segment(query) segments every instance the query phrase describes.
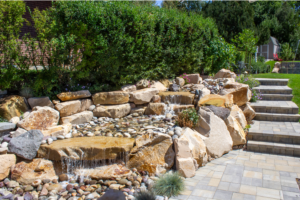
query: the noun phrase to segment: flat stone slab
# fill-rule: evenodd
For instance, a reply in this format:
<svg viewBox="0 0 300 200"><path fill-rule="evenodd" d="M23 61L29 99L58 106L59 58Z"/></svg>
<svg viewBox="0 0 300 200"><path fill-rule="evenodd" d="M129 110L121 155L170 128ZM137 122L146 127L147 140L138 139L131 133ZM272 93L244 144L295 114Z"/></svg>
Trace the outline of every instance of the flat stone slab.
<svg viewBox="0 0 300 200"><path fill-rule="evenodd" d="M16 124L7 122L0 122L0 132L14 130L16 128Z"/></svg>
<svg viewBox="0 0 300 200"><path fill-rule="evenodd" d="M261 85L257 87L252 88L259 91L263 94L292 94L292 89L290 87L286 86L275 86L265 85Z"/></svg>
<svg viewBox="0 0 300 200"><path fill-rule="evenodd" d="M298 114L298 107L294 102L290 101L266 101L260 100L262 101L253 102L251 103L251 107L257 112L278 113L291 114Z"/></svg>
<svg viewBox="0 0 300 200"><path fill-rule="evenodd" d="M288 84L289 79L280 79L264 78L257 78L255 79L259 81L261 85L280 85L284 86Z"/></svg>

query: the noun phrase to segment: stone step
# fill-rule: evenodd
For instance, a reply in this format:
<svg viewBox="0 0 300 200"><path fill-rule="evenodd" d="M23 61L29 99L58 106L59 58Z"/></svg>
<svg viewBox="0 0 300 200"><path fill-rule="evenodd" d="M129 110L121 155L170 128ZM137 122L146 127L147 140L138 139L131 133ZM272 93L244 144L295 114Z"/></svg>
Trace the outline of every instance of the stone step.
<svg viewBox="0 0 300 200"><path fill-rule="evenodd" d="M293 95L291 94L264 94L261 96L263 101L264 100L270 101L268 100L275 101L273 100L280 101L291 101L293 97Z"/></svg>
<svg viewBox="0 0 300 200"><path fill-rule="evenodd" d="M259 141L255 141L249 140L247 143L247 150L250 151L258 152L263 153L277 154L284 155L295 156L300 157L300 145L296 144L288 144L269 142Z"/></svg>
<svg viewBox="0 0 300 200"><path fill-rule="evenodd" d="M254 120L265 121L270 121L287 122L299 122L300 118L300 115L298 114L290 114L274 113L270 113L256 112L256 116L255 116Z"/></svg>
<svg viewBox="0 0 300 200"><path fill-rule="evenodd" d="M288 83L289 79L278 79L262 78L257 78L255 79L259 81L261 85L273 85L286 86Z"/></svg>
<svg viewBox="0 0 300 200"><path fill-rule="evenodd" d="M251 106L256 112L263 113L274 113L291 114L298 114L299 109L297 105L294 102L290 101L269 101L259 100L261 101L253 102L252 101Z"/></svg>
<svg viewBox="0 0 300 200"><path fill-rule="evenodd" d="M292 89L287 86L273 86L261 85L257 87L254 87L253 89L258 91L263 94L292 94Z"/></svg>
<svg viewBox="0 0 300 200"><path fill-rule="evenodd" d="M252 132L248 132L247 137L248 135L248 140L258 141L269 142L279 143L288 144L296 144L300 145L300 131L299 133L295 132L289 132L271 131L250 131Z"/></svg>

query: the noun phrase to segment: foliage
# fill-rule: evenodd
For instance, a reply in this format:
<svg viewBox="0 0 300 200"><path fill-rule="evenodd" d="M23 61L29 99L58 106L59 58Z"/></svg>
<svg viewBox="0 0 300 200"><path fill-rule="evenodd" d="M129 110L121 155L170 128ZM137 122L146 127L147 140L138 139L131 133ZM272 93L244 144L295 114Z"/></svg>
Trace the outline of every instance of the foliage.
<svg viewBox="0 0 300 200"><path fill-rule="evenodd" d="M249 88L252 89L255 87L256 87L260 85L259 81L255 79L252 75L245 75L243 74L236 77L236 82L237 82L249 85Z"/></svg>
<svg viewBox="0 0 300 200"><path fill-rule="evenodd" d="M276 62L277 61L267 61L266 64L270 66L270 71L271 73L273 69Z"/></svg>
<svg viewBox="0 0 300 200"><path fill-rule="evenodd" d="M27 98L33 97L34 96L33 93L32 89L28 87L23 87L25 88L22 88L20 92L20 96Z"/></svg>
<svg viewBox="0 0 300 200"><path fill-rule="evenodd" d="M261 92L253 89L251 89L252 95L250 101L251 102L256 102L257 100L261 100L263 95L260 93Z"/></svg>
<svg viewBox="0 0 300 200"><path fill-rule="evenodd" d="M178 118L178 125L182 127L188 127L193 128L197 125L199 118L199 117L196 110L193 108L188 108L190 109L183 110L183 111L179 113Z"/></svg>
<svg viewBox="0 0 300 200"><path fill-rule="evenodd" d="M8 122L8 120L4 118L0 117L0 122Z"/></svg>
<svg viewBox="0 0 300 200"><path fill-rule="evenodd" d="M263 62L258 60L256 63L254 58L253 60L252 58L251 65L253 69L252 73L267 73L268 71L268 69L269 65L267 64L263 61Z"/></svg>
<svg viewBox="0 0 300 200"><path fill-rule="evenodd" d="M180 175L179 176L178 172L174 172L176 173L168 173L160 177L155 183L153 187L154 190L157 195L165 196L169 197L169 198L173 196L177 196L182 192L184 191L185 187L184 182Z"/></svg>
<svg viewBox="0 0 300 200"><path fill-rule="evenodd" d="M154 192L150 190L150 191L148 190L146 191L142 191L136 194L135 199L138 200L156 200L156 196Z"/></svg>
<svg viewBox="0 0 300 200"><path fill-rule="evenodd" d="M294 54L292 49L288 43L283 43L285 44L282 44L280 53L280 57L284 60L293 60L295 55L296 54Z"/></svg>
<svg viewBox="0 0 300 200"><path fill-rule="evenodd" d="M179 76L184 79L185 83L186 84L190 83L190 78L189 80L188 76L186 76L186 73L184 73L181 75Z"/></svg>

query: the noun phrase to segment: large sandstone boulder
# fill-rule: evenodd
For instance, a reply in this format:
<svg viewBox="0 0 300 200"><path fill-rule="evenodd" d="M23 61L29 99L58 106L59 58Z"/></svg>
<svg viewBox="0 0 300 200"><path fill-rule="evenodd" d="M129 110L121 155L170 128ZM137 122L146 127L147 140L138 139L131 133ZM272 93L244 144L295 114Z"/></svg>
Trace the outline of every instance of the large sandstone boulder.
<svg viewBox="0 0 300 200"><path fill-rule="evenodd" d="M82 99L81 101L81 105L80 112L87 111L91 105L94 105L92 100L90 99Z"/></svg>
<svg viewBox="0 0 300 200"><path fill-rule="evenodd" d="M180 77L176 77L175 81L177 85L181 86L180 87L184 86L185 82L185 80L184 79Z"/></svg>
<svg viewBox="0 0 300 200"><path fill-rule="evenodd" d="M89 160L91 161L96 160L111 159L115 159L120 156L125 152L129 152L133 147L134 143L134 139L130 138L107 137L101 136L95 137L79 137L68 139L62 140L58 140L49 145L41 145L38 151L37 157L51 160L56 161L61 161L62 159L83 160ZM84 154L81 153L84 152Z"/></svg>
<svg viewBox="0 0 300 200"><path fill-rule="evenodd" d="M205 96L198 101L198 105L199 107L203 106L212 105L219 107L231 107L233 104L233 96L234 95L230 94L223 96L218 95L214 94L210 94Z"/></svg>
<svg viewBox="0 0 300 200"><path fill-rule="evenodd" d="M191 89L191 91L202 90L206 87L202 84L195 84L190 87Z"/></svg>
<svg viewBox="0 0 300 200"><path fill-rule="evenodd" d="M148 133L136 139L140 140L137 144L131 151L129 156L129 160L127 164L128 168L137 168L138 170L147 171L151 174L158 173L164 173L172 167L174 163L175 154L172 147L173 145L172 138L168 135L159 133L155 135Z"/></svg>
<svg viewBox="0 0 300 200"><path fill-rule="evenodd" d="M70 92L64 92L57 95L58 98L62 101L76 100L78 99L91 97L91 93L87 90L80 90L82 91Z"/></svg>
<svg viewBox="0 0 300 200"><path fill-rule="evenodd" d="M0 155L0 181L1 181L6 178L7 178L10 172L11 167L16 164L16 156L13 154L6 154L4 155Z"/></svg>
<svg viewBox="0 0 300 200"><path fill-rule="evenodd" d="M201 99L206 96L211 94L211 91L209 89L205 88L204 88L200 90L199 91L199 99Z"/></svg>
<svg viewBox="0 0 300 200"><path fill-rule="evenodd" d="M132 173L133 172L124 166L119 164L114 164L112 165L108 165L100 167L97 167L93 169L79 169L75 171L75 174L79 176L82 175L89 177L93 179L99 180L104 179L121 178L130 176Z"/></svg>
<svg viewBox="0 0 300 200"><path fill-rule="evenodd" d="M29 131L19 136L15 137L11 139L8 145L8 148L9 152L13 153L20 157L30 160L31 160L36 157L37 152L41 144L42 140L44 136L41 131L37 130L29 130Z"/></svg>
<svg viewBox="0 0 300 200"><path fill-rule="evenodd" d="M224 89L219 93L222 95L232 94L233 96L233 103L237 104L239 106L243 105L251 100L252 94L252 93L247 84L243 84L235 82L231 82L233 83L228 83L224 85Z"/></svg>
<svg viewBox="0 0 300 200"><path fill-rule="evenodd" d="M30 163L25 162L21 162L12 167L11 172L11 178L21 184L26 185L31 185L34 181L48 179L53 180L58 178L55 173L52 162L48 160L40 159L33 159Z"/></svg>
<svg viewBox="0 0 300 200"><path fill-rule="evenodd" d="M95 105L99 104L110 105L114 105L128 103L129 101L129 94L128 92L120 91L114 91L110 92L103 92L97 93L92 96L93 101Z"/></svg>
<svg viewBox="0 0 300 200"><path fill-rule="evenodd" d="M124 85L126 86L122 86L121 89L122 91L127 92L132 92L137 90L136 86L134 85Z"/></svg>
<svg viewBox="0 0 300 200"><path fill-rule="evenodd" d="M185 76L191 81L189 83L197 84L201 83L202 79L200 76L200 74L186 74Z"/></svg>
<svg viewBox="0 0 300 200"><path fill-rule="evenodd" d="M29 104L31 108L33 108L37 106L44 107L42 106L46 106L49 107L54 108L54 106L49 97L31 97L33 98L29 98L28 101Z"/></svg>
<svg viewBox="0 0 300 200"><path fill-rule="evenodd" d="M60 119L60 124L69 124L67 123L76 124L83 124L87 122L90 122L92 120L93 116L93 112L91 111L85 111L69 116L60 118L62 119Z"/></svg>
<svg viewBox="0 0 300 200"><path fill-rule="evenodd" d="M173 104L193 104L194 98L195 96L196 95L189 92L160 92L159 94L161 97L162 102L169 102Z"/></svg>
<svg viewBox="0 0 300 200"><path fill-rule="evenodd" d="M256 114L254 110L250 105L250 103L247 103L241 106L240 107L243 112L245 116L247 121L249 122L254 118Z"/></svg>
<svg viewBox="0 0 300 200"><path fill-rule="evenodd" d="M221 78L234 78L234 79L236 78L236 74L235 73L230 71L231 70L221 69L220 71L215 74L214 79Z"/></svg>
<svg viewBox="0 0 300 200"><path fill-rule="evenodd" d="M215 158L221 157L224 154L229 152L232 148L233 142L230 134L224 121L213 113L212 111L207 111L203 109L200 108L198 113L199 115L199 121L196 127L195 128L202 136L203 141L206 145L207 151L208 156Z"/></svg>
<svg viewBox="0 0 300 200"><path fill-rule="evenodd" d="M79 100L73 100L75 101L70 101L59 103L55 105L55 109L59 111L61 117L64 117L72 115L77 113L80 112L81 106L81 101Z"/></svg>
<svg viewBox="0 0 300 200"><path fill-rule="evenodd" d="M225 121L226 124L229 132L230 132L231 137L233 142L233 146L238 145L245 144L246 142L246 135L242 127L238 121L232 116L230 115Z"/></svg>
<svg viewBox="0 0 300 200"><path fill-rule="evenodd" d="M165 113L166 105L167 104L161 103L149 103L149 104L145 111L145 115L161 115Z"/></svg>
<svg viewBox="0 0 300 200"><path fill-rule="evenodd" d="M150 88L153 88L159 91L159 92L163 92L167 90L167 86L166 88L161 82L157 81L153 81L151 84Z"/></svg>
<svg viewBox="0 0 300 200"><path fill-rule="evenodd" d="M26 99L23 97L15 95L11 95L4 98L0 98L0 116L5 119L8 120L16 116L20 117L22 113L24 113L29 110L29 108L26 103Z"/></svg>
<svg viewBox="0 0 300 200"><path fill-rule="evenodd" d="M55 126L58 124L59 120L59 112L56 110L52 108L48 107L40 107L36 106L38 107L34 107L33 112L32 112L24 119L18 122L17 126L27 130L31 130L35 129L43 131L50 127Z"/></svg>
<svg viewBox="0 0 300 200"><path fill-rule="evenodd" d="M242 110L236 105L235 105L231 107L230 115L236 119L243 129L244 128L245 128L247 124L247 121L245 116Z"/></svg>
<svg viewBox="0 0 300 200"><path fill-rule="evenodd" d="M136 105L148 103L151 101L152 97L158 93L158 90L154 88L147 88L143 89L131 92L130 95L130 102L132 102L136 104Z"/></svg>
<svg viewBox="0 0 300 200"><path fill-rule="evenodd" d="M185 178L190 178L195 176L196 174L197 166L196 162L193 158L189 157L185 158L176 158L176 169L180 175L184 177Z"/></svg>
<svg viewBox="0 0 300 200"><path fill-rule="evenodd" d="M125 116L129 114L131 109L130 105L128 102L127 104L115 105L109 105L96 107L93 111L93 115L97 117L105 117L116 118L120 118Z"/></svg>

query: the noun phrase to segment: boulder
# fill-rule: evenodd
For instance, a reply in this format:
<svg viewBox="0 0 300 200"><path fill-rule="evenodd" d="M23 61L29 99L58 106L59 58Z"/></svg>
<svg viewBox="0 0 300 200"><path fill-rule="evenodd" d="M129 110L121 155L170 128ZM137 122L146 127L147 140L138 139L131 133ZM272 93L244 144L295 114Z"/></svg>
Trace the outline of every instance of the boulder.
<svg viewBox="0 0 300 200"><path fill-rule="evenodd" d="M236 78L236 74L235 73L230 71L231 70L221 69L220 71L215 74L214 79L221 78L234 78L234 79Z"/></svg>
<svg viewBox="0 0 300 200"><path fill-rule="evenodd" d="M130 102L132 102L136 104L137 105L142 104L149 103L155 94L156 95L158 92L158 90L154 88L147 88L139 90L130 93Z"/></svg>
<svg viewBox="0 0 300 200"><path fill-rule="evenodd" d="M233 142L230 134L224 121L213 113L212 111L207 111L203 109L199 109L198 113L199 117L199 119L198 123L195 128L202 136L202 138L206 146L208 156L214 158L218 158L222 156L224 154L229 152L232 148Z"/></svg>
<svg viewBox="0 0 300 200"><path fill-rule="evenodd" d="M59 112L56 110L52 108L48 107L40 107L36 106L38 107L34 107L33 112L32 112L24 119L19 122L18 122L17 126L22 128L26 130L31 130L35 129L43 131L50 127L55 126L58 124L59 120Z"/></svg>
<svg viewBox="0 0 300 200"><path fill-rule="evenodd" d="M222 95L232 94L233 96L233 103L237 104L239 106L243 105L251 100L252 94L252 93L247 84L243 84L235 82L231 82L233 83L228 83L224 85L224 89L219 93Z"/></svg>
<svg viewBox="0 0 300 200"><path fill-rule="evenodd" d="M158 173L164 173L172 167L174 163L175 154L172 147L173 145L172 139L169 135L165 134L158 133L154 136L151 132L146 134L136 139L140 141L136 143L136 146L130 151L129 160L127 164L128 168L136 168L140 171L147 171L151 174Z"/></svg>
<svg viewBox="0 0 300 200"><path fill-rule="evenodd" d="M180 175L184 177L185 178L190 178L195 176L196 174L197 167L194 159L190 157L186 158L176 158L176 169Z"/></svg>
<svg viewBox="0 0 300 200"><path fill-rule="evenodd" d="M195 96L196 95L189 92L160 92L159 94L161 97L162 102L169 102L173 104L193 104L194 98Z"/></svg>
<svg viewBox="0 0 300 200"><path fill-rule="evenodd" d="M57 95L58 98L62 101L76 100L78 99L91 97L91 93L87 90L80 90L82 91L70 92L64 92Z"/></svg>
<svg viewBox="0 0 300 200"><path fill-rule="evenodd" d="M250 105L250 103L247 103L241 106L240 107L243 112L245 116L247 121L250 122L251 122L251 121L255 116L256 114L254 110Z"/></svg>
<svg viewBox="0 0 300 200"><path fill-rule="evenodd" d="M0 133L3 132L14 130L16 128L16 124L8 122L0 122Z"/></svg>
<svg viewBox="0 0 300 200"><path fill-rule="evenodd" d="M198 101L198 105L199 107L203 106L212 105L219 107L231 107L233 104L233 96L234 95L230 94L223 96L218 95L214 94L210 94L205 96Z"/></svg>
<svg viewBox="0 0 300 200"><path fill-rule="evenodd" d="M130 105L128 102L127 104L115 105L109 105L96 107L93 111L93 115L97 117L105 117L116 118L120 118L125 116L129 114L131 109Z"/></svg>
<svg viewBox="0 0 300 200"><path fill-rule="evenodd" d="M166 88L161 82L157 81L153 81L151 84L150 88L153 88L159 91L159 92L163 92L167 90L167 86Z"/></svg>
<svg viewBox="0 0 300 200"><path fill-rule="evenodd" d="M185 82L185 80L184 79L180 77L176 77L175 81L177 85L181 86L180 87L184 86Z"/></svg>
<svg viewBox="0 0 300 200"><path fill-rule="evenodd" d="M161 115L165 113L166 105L167 104L161 103L149 103L149 104L145 111L145 115Z"/></svg>
<svg viewBox="0 0 300 200"><path fill-rule="evenodd" d="M155 103L161 103L161 97L158 95L154 95L152 99L152 102Z"/></svg>
<svg viewBox="0 0 300 200"><path fill-rule="evenodd" d="M235 105L231 107L230 115L236 119L243 129L244 128L245 128L247 124L247 121L245 116L242 110L236 105Z"/></svg>
<svg viewBox="0 0 300 200"><path fill-rule="evenodd" d="M132 114L136 113L140 115L144 115L145 111L147 107L135 107L137 108L132 108L130 112L130 114Z"/></svg>
<svg viewBox="0 0 300 200"><path fill-rule="evenodd" d="M163 79L159 81L167 88L169 88L169 86L173 83L168 79Z"/></svg>
<svg viewBox="0 0 300 200"><path fill-rule="evenodd" d="M211 111L217 116L221 118L221 119L225 121L227 119L231 112L228 108L218 107L211 105L205 107L201 107L201 109L205 109L205 110L209 109Z"/></svg>
<svg viewBox="0 0 300 200"><path fill-rule="evenodd" d="M225 121L226 124L229 132L230 132L231 137L233 142L233 146L237 145L241 145L246 143L246 135L242 127L238 121L232 116L230 115Z"/></svg>
<svg viewBox="0 0 300 200"><path fill-rule="evenodd" d="M70 123L73 124L83 124L91 121L93 117L93 112L91 111L84 111L70 116L64 117L63 116L60 120L60 123L61 125Z"/></svg>
<svg viewBox="0 0 300 200"><path fill-rule="evenodd" d="M180 86L174 83L175 84L170 84L169 89L171 91L178 92L180 90Z"/></svg>
<svg viewBox="0 0 300 200"><path fill-rule="evenodd" d="M94 105L92 100L90 99L82 99L81 101L81 105L80 112L86 111L89 110L90 106Z"/></svg>
<svg viewBox="0 0 300 200"><path fill-rule="evenodd" d="M121 89L122 91L127 92L132 92L137 90L136 86L134 85L124 85L126 86L122 86Z"/></svg>
<svg viewBox="0 0 300 200"><path fill-rule="evenodd" d="M33 159L32 161L28 163L23 161L23 162L18 163L14 166L12 167L11 172L11 176L12 180L14 180L23 185L31 185L33 182L41 180L48 179L52 180L54 179L58 179L58 178L55 173L52 162L48 160L40 159Z"/></svg>
<svg viewBox="0 0 300 200"><path fill-rule="evenodd" d="M51 136L55 137L60 136L64 136L68 134L72 128L72 124L70 123L66 123L68 124L60 125L48 128L47 130L43 131L44 136Z"/></svg>
<svg viewBox="0 0 300 200"><path fill-rule="evenodd" d="M136 86L138 90L150 87L150 81L146 80L147 79L143 79L139 81L136 83Z"/></svg>
<svg viewBox="0 0 300 200"><path fill-rule="evenodd" d="M58 140L54 142L49 145L41 145L39 151L38 149L37 157L51 160L56 161L61 161L62 159L81 160L87 160L91 161L109 159L115 159L119 156L123 155L124 151L129 153L133 147L134 143L134 139L130 138L107 137L101 136L95 137L78 137L62 140ZM84 154L81 153L84 152Z"/></svg>
<svg viewBox="0 0 300 200"><path fill-rule="evenodd" d="M0 155L0 181L1 181L6 178L7 178L10 172L11 167L16 164L16 156L12 154L6 154L4 155Z"/></svg>
<svg viewBox="0 0 300 200"><path fill-rule="evenodd" d="M92 96L93 101L95 105L100 104L109 105L113 105L124 104L129 102L129 94L128 92L120 91L114 91L110 92L103 92L97 93Z"/></svg>
<svg viewBox="0 0 300 200"><path fill-rule="evenodd" d="M191 91L202 90L206 87L202 84L195 84L191 86Z"/></svg>
<svg viewBox="0 0 300 200"><path fill-rule="evenodd" d="M77 113L80 112L81 106L81 101L79 100L73 100L75 101L70 101L59 103L55 105L55 109L59 111L61 117L64 117L72 115Z"/></svg>
<svg viewBox="0 0 300 200"><path fill-rule="evenodd" d="M9 152L13 153L20 157L30 160L31 160L36 157L37 152L40 146L44 136L41 131L37 130L29 130L29 131L19 136L15 137L11 139L8 145L8 148Z"/></svg>
<svg viewBox="0 0 300 200"><path fill-rule="evenodd" d="M12 118L8 121L11 123L17 124L20 120L20 117L16 117L18 116Z"/></svg>
<svg viewBox="0 0 300 200"><path fill-rule="evenodd" d="M31 97L33 98L29 98L28 101L29 104L31 108L33 108L37 106L44 107L42 106L46 106L49 107L54 108L54 106L49 97Z"/></svg>
<svg viewBox="0 0 300 200"><path fill-rule="evenodd" d="M12 138L15 137L20 136L22 134L27 132L28 131L22 128L17 128L17 130L16 131L12 131L11 130L10 135Z"/></svg>
<svg viewBox="0 0 300 200"><path fill-rule="evenodd" d="M97 167L93 169L79 169L75 171L75 174L79 176L82 175L89 177L93 179L99 180L104 179L121 178L130 176L132 173L133 172L124 166L119 164L114 164L112 165L108 165L100 167Z"/></svg>
<svg viewBox="0 0 300 200"><path fill-rule="evenodd" d="M175 113L176 114L180 113L180 112L189 108L194 108L194 105L190 104L192 105L178 105L174 104L176 105L171 105L170 104L171 108Z"/></svg>
<svg viewBox="0 0 300 200"><path fill-rule="evenodd" d="M185 76L191 81L188 83L198 84L202 82L202 77L201 79L200 74L186 74Z"/></svg>
<svg viewBox="0 0 300 200"><path fill-rule="evenodd" d="M199 91L199 99L201 99L206 96L211 94L211 91L209 89L205 88L204 88L200 90Z"/></svg>
<svg viewBox="0 0 300 200"><path fill-rule="evenodd" d="M28 109L29 111L29 107L27 106L26 99L23 97L15 95L11 95L3 98L0 98L0 116L5 119L8 120L16 116L20 117L22 113L25 113Z"/></svg>

